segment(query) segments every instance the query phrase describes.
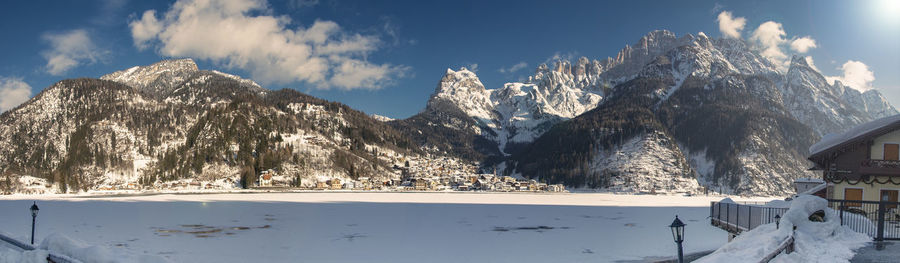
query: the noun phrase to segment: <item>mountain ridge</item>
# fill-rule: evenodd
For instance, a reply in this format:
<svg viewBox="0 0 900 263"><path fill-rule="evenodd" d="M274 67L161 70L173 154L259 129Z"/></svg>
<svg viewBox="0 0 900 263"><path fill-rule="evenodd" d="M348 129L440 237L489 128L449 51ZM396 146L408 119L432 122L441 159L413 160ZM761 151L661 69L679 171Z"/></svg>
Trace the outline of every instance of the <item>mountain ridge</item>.
<svg viewBox="0 0 900 263"><path fill-rule="evenodd" d="M829 85L822 74L810 66L804 57L794 56L787 70L781 70L755 50L751 44L739 39L711 39L704 34L677 36L669 31L661 30L651 32L618 52L616 56L601 60L578 59L574 65L566 60L555 61L552 66L541 64L527 81L508 83L497 89L485 89L474 73L465 75L479 84L477 104L468 97L446 98L447 94L433 94L432 99L439 97L457 104L442 105L468 115L472 121L469 127L478 136L497 145L501 154L487 155L500 160L486 163L489 167L495 165L507 174L565 183L569 185L610 188L608 174L636 174L629 161L612 164L603 157L630 144L632 152L654 145L655 149L671 149L674 164L663 160L645 164L695 179L703 186L718 191L729 193L779 194L789 191L790 181L806 175L805 149L819 137L880 116L897 114L897 110L876 90L863 94L838 82ZM716 157L706 153L709 146L691 144L695 139L670 116L693 119L678 109L704 103L720 106L700 107L696 111L714 115L713 108L744 116L739 119L723 117L719 126L700 120L707 129L726 128L741 135L724 137L720 144L741 146L750 150L716 150ZM602 114L622 115L630 109L647 112L632 117L634 122L642 122L640 118L659 119L647 123L656 128L629 126L642 132L610 131L618 137L612 143L594 131L621 126L604 121L572 126L567 124L597 111L607 103L622 100L616 97L627 97L618 110ZM591 131L582 135L593 140L573 142L566 146L579 149L569 154L572 159L556 161L574 164L562 167L552 164L534 167L536 161L561 157L561 152L540 153L580 133L570 129L584 129ZM516 115L523 118L507 118L497 108L503 105L529 105L509 112L548 113L558 105L571 106L578 114L543 114L552 117L532 118L525 114ZM522 88L532 91L553 91L549 96L521 96L525 99L508 104L496 95ZM663 186L632 182L619 185L617 189L630 192L659 190ZM558 94L581 92L595 96L597 100L583 103ZM647 181L662 179L678 181L679 176L635 176ZM675 191L696 191L696 184L681 184ZM776 127L761 126L749 120L770 120ZM571 134L547 133L563 126ZM537 142L548 136L555 142L539 146ZM677 95L687 92L698 98L686 99ZM451 126L435 118L427 123ZM648 80L637 86L633 84L636 79ZM646 97L634 97L634 91ZM734 98L752 98L750 102ZM735 105L718 105L726 101ZM768 142L765 137L779 138ZM601 148L596 140L603 140ZM729 124L741 129L730 129ZM610 120L604 117L595 120Z"/></svg>
<svg viewBox="0 0 900 263"><path fill-rule="evenodd" d="M752 45L740 39L712 39L702 33L679 36L665 30L656 30L620 50L615 56L596 61L583 57L572 62L562 59L539 65L526 81L506 83L494 89L486 88L474 71L447 69L421 113L402 120L366 114L339 103L326 101L292 90L267 90L253 81L219 71L199 69L192 59L173 59L113 72L96 79L85 78L59 81L30 100L0 116L0 171L5 175L31 175L61 186L61 192L103 188L130 183L150 187L187 180L232 181L231 187L245 186L263 171L275 170L307 186L321 179L370 177L399 178L406 158L456 158L480 164L480 170L567 185L627 192L698 192L710 190L723 193L779 195L790 191L791 180L808 175L805 158L809 145L822 136L871 119L898 114L896 109L876 90L860 92L837 81L831 83L802 57L794 56L784 71L757 52Z"/></svg>
<svg viewBox="0 0 900 263"><path fill-rule="evenodd" d="M390 167L402 156L417 155L421 152L414 144L389 126L345 105L320 99L291 90L269 91L239 77L214 71L197 70L191 60L176 60L127 69L104 77L118 81L84 78L59 81L20 106L0 116L0 169L7 184L11 177L31 176L44 179L62 193L112 188L169 188L172 183L201 181L224 188L248 187L262 171L277 170L281 179L308 186L323 178L398 177L400 172ZM7 190L28 190L17 186L6 185Z"/></svg>

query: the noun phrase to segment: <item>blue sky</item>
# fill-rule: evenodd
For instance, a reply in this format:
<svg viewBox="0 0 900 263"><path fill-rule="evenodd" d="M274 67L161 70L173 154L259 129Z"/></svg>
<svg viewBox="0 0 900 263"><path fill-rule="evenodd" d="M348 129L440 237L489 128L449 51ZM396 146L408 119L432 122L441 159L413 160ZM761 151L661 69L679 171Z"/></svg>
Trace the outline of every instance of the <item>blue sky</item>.
<svg viewBox="0 0 900 263"><path fill-rule="evenodd" d="M368 113L403 119L420 111L447 68L469 67L475 71L489 89L529 76L539 64L555 56L598 59L613 55L651 30L666 29L679 34L703 32L712 37L723 37L718 18L724 10L730 12L733 30L744 18L740 37L750 40L757 31L760 25L770 21L785 33L774 40L778 53L810 56L824 75L855 80L860 89L877 88L897 106L900 102L900 0L842 1L443 1L236 0L210 4L205 1L5 1L0 9L0 96L0 110L8 109L61 79L98 76L137 65L145 65L170 57L193 57L202 69L214 69L254 79L270 89L291 88L330 100L339 101ZM814 48L807 42L801 53L790 45L801 37L815 42Z"/></svg>

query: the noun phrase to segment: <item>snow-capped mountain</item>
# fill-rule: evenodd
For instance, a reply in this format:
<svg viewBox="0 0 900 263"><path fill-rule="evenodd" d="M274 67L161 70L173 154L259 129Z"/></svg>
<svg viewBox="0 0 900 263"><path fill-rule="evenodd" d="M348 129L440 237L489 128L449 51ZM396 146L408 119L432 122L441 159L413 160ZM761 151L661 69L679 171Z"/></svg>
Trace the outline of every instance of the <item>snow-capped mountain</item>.
<svg viewBox="0 0 900 263"><path fill-rule="evenodd" d="M590 66L585 58L576 66L577 70L573 73L573 67L565 62L560 61L552 71L545 66L540 67L529 83L508 83L498 89L486 89L475 73L463 68L458 71L448 69L429 101L428 107L433 108L438 104L452 104L475 121L475 126L467 128L478 134L496 142L501 153L505 153L508 144L517 143L529 143L559 121L572 118L596 106L602 98L602 91L592 92L585 90L597 84L591 79L596 79L596 74L592 76L585 73L586 66Z"/></svg>
<svg viewBox="0 0 900 263"><path fill-rule="evenodd" d="M790 191L793 179L807 175L807 148L820 137L872 119L899 113L877 90L860 92L837 81L831 83L802 57L794 57L785 70L760 55L755 46L738 39L712 39L702 33L680 36L665 30L651 32L612 57L599 60L580 58L575 61L559 60L540 65L527 80L486 88L473 71L447 69L422 112L406 119L394 120L376 115L370 116L341 104L325 101L292 90L268 91L251 80L216 71L200 70L191 59L168 60L107 74L98 79L61 80L16 109L0 114L0 171L5 175L41 177L69 189L94 189L131 184L155 187L168 182L188 180L225 181L232 177L247 181L268 168L297 178L297 183L310 184L323 177L398 176L390 165L404 156L426 153L480 162L485 171L491 170L573 186L633 192L696 192L705 189L727 193L780 194Z"/></svg>
<svg viewBox="0 0 900 263"><path fill-rule="evenodd" d="M11 177L43 178L63 192L93 189L161 187L167 185L201 181L217 187L240 187L268 169L276 170L281 179L305 185L314 184L321 178L391 177L400 175L391 168L395 157L417 153L419 148L391 127L345 105L319 99L291 90L269 91L249 80L216 71L199 70L192 60L184 59L164 61L106 75L99 79L76 79L60 81L17 108L0 115L0 169L8 183Z"/></svg>
<svg viewBox="0 0 900 263"><path fill-rule="evenodd" d="M468 132L468 142L479 140L480 152L486 165L500 164L508 173L580 186L608 188L626 191L696 191L701 185L715 191L735 193L779 194L790 191L790 181L806 175L806 148L820 137L881 116L896 114L896 110L875 89L862 93L838 83L830 84L801 57L795 57L787 70L782 71L745 41L737 39L711 39L703 33L680 36L664 30L651 32L612 57L601 60L578 59L574 64L564 60L555 61L552 66L540 65L528 81L508 83L497 89L486 89L473 72L448 70L423 112L413 118L420 123ZM454 145L477 145L470 143L449 143L431 148L439 152L460 152ZM432 117L454 111L454 122ZM406 120L399 120L407 126L419 127Z"/></svg>

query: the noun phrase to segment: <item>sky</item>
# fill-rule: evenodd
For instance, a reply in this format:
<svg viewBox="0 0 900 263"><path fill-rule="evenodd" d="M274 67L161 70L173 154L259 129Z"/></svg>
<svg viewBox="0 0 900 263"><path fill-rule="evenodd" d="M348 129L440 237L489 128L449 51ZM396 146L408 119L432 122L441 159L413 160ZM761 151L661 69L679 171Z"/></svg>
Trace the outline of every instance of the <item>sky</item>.
<svg viewBox="0 0 900 263"><path fill-rule="evenodd" d="M193 58L201 69L217 70L249 78L272 90L290 88L329 100L338 101L367 113L403 119L422 110L447 68L465 67L476 72L489 90L527 78L537 66L557 58L606 59L652 30L665 29L680 35L702 32L711 37L743 38L776 63L781 65L793 55L807 56L829 80L838 80L860 90L877 89L895 105L900 103L900 0L824 1L511 1L454 1L226 0L129 1L125 0L61 1L4 1L0 15L0 112L10 110L60 80L83 77L97 78L108 73L171 58Z"/></svg>

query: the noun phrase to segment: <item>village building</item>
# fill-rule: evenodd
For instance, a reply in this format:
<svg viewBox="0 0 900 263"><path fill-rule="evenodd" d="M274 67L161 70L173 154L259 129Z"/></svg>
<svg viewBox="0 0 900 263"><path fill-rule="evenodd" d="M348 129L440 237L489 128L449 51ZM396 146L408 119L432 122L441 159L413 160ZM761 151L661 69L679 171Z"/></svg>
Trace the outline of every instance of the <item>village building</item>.
<svg viewBox="0 0 900 263"><path fill-rule="evenodd" d="M327 188L328 188L328 184L326 182L322 181L319 181L316 183L315 190L323 190Z"/></svg>
<svg viewBox="0 0 900 263"><path fill-rule="evenodd" d="M810 147L810 155L808 159L816 165L810 169L821 171L823 180L828 183L824 195L830 199L837 199L897 202L900 189L900 114L859 125L839 135L828 135L819 142ZM847 203L851 206L859 206L861 203Z"/></svg>
<svg viewBox="0 0 900 263"><path fill-rule="evenodd" d="M338 190L342 189L343 186L341 180L337 178L335 178L327 181L328 187L329 189L334 190Z"/></svg>
<svg viewBox="0 0 900 263"><path fill-rule="evenodd" d="M554 184L548 186L548 191L551 192L564 192L565 190L565 189L564 185L560 184Z"/></svg>
<svg viewBox="0 0 900 263"><path fill-rule="evenodd" d="M425 179L419 178L417 179L413 179L412 181L412 185L414 190L422 191L426 190L427 186L427 183Z"/></svg>

